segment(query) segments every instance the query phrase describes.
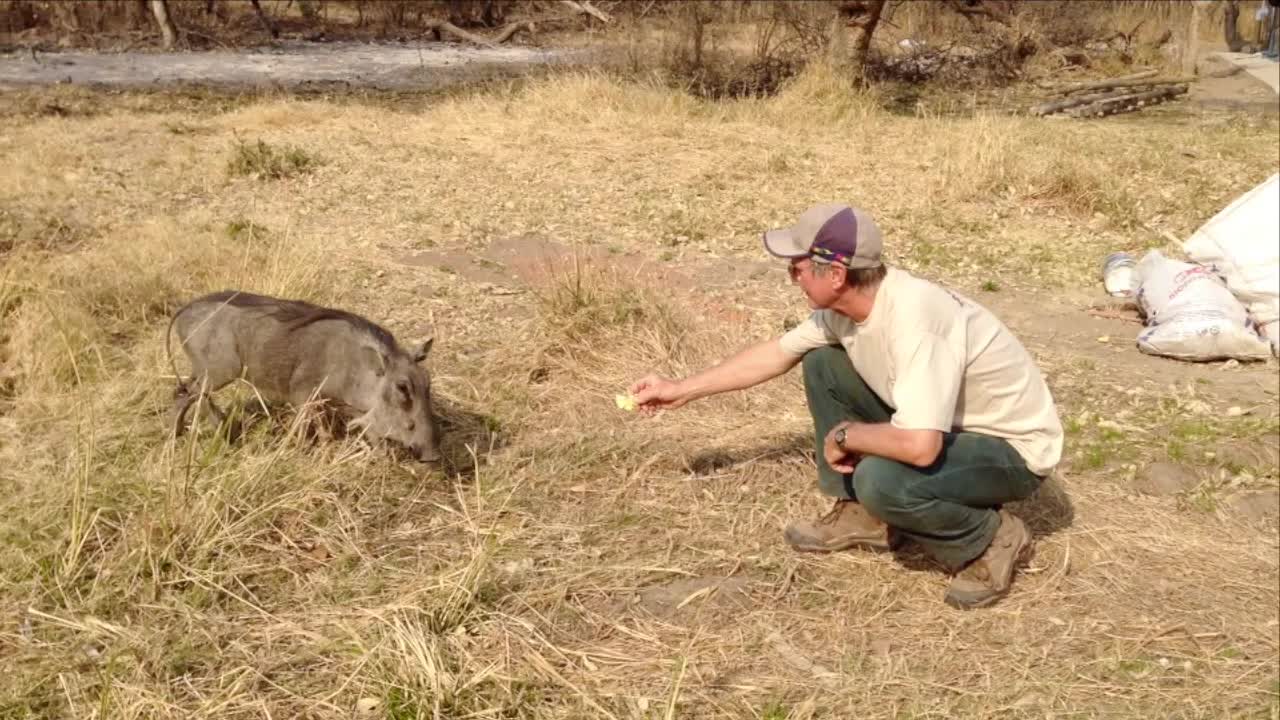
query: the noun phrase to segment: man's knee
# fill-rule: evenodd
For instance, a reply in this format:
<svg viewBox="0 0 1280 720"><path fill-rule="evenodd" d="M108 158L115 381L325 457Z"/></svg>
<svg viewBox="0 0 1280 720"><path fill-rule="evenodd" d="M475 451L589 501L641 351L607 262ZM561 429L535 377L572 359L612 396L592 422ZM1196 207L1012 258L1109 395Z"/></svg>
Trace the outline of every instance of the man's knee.
<svg viewBox="0 0 1280 720"><path fill-rule="evenodd" d="M802 365L804 379L807 386L816 383L827 385L832 384L829 379L823 380L832 377L831 371L839 362L850 366L850 361L844 349L838 346L824 346L809 351L803 356Z"/></svg>
<svg viewBox="0 0 1280 720"><path fill-rule="evenodd" d="M858 463L853 476L853 481L856 498L871 514L882 519L892 518L905 512L909 512L913 504L912 499L905 491L908 486L904 481L901 464L895 461L877 457L865 457Z"/></svg>

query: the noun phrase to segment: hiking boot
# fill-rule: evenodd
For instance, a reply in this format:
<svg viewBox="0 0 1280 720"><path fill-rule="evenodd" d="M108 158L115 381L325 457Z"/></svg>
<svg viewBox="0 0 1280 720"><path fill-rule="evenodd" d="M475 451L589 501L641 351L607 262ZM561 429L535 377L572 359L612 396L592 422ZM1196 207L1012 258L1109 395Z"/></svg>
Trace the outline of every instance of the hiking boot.
<svg viewBox="0 0 1280 720"><path fill-rule="evenodd" d="M947 604L960 609L978 608L992 604L1009 592L1015 567L1028 555L1032 545L1031 535L1022 521L1004 510L999 510L999 517L1001 524L993 540L984 553L956 574L951 583L945 598Z"/></svg>
<svg viewBox="0 0 1280 720"><path fill-rule="evenodd" d="M888 525L874 517L854 500L841 499L836 501L831 511L815 521L803 520L794 522L787 526L783 537L795 550L815 552L826 552L857 548L879 551L890 550L898 544Z"/></svg>

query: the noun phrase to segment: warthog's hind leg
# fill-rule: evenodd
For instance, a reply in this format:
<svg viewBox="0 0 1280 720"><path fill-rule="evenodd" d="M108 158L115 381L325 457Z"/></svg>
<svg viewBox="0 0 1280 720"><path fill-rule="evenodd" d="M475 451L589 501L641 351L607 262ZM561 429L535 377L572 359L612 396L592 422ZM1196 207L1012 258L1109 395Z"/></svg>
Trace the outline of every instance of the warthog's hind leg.
<svg viewBox="0 0 1280 720"><path fill-rule="evenodd" d="M213 417L217 427L227 421L227 414L213 401L211 393L226 383L212 387L206 376L201 378L193 378L178 385L174 392L174 405L171 416L175 437L181 437L187 430L186 417L192 405L197 405L197 418L201 406L205 406ZM238 436L238 428L233 428L231 432Z"/></svg>

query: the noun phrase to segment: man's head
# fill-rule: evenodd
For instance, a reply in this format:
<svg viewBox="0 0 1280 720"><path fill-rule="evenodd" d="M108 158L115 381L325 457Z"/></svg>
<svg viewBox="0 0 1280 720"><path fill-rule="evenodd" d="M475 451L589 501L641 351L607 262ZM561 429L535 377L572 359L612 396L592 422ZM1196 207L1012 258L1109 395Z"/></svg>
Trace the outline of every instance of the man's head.
<svg viewBox="0 0 1280 720"><path fill-rule="evenodd" d="M789 259L791 263L789 270L792 280L800 285L812 307L828 307L849 290L857 291L875 287L884 276L885 269L881 259L881 233L868 213L842 204L821 204L807 209L793 226L767 231L764 235L765 250L776 256Z"/></svg>

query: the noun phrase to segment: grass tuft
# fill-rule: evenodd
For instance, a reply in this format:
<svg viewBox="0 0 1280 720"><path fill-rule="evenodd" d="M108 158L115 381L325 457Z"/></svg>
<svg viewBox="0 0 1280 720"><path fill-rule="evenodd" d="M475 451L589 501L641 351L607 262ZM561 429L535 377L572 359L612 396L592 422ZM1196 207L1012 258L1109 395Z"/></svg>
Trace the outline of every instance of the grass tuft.
<svg viewBox="0 0 1280 720"><path fill-rule="evenodd" d="M273 180L284 179L311 172L320 164L320 160L313 154L299 147L288 145L277 147L260 139L254 142L237 141L227 167L229 174L233 176L245 176L260 179Z"/></svg>

